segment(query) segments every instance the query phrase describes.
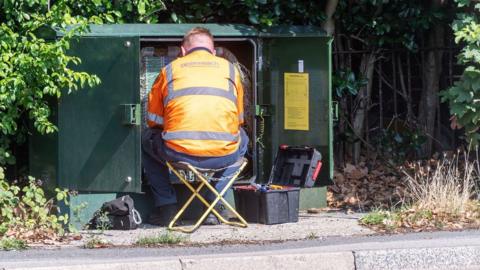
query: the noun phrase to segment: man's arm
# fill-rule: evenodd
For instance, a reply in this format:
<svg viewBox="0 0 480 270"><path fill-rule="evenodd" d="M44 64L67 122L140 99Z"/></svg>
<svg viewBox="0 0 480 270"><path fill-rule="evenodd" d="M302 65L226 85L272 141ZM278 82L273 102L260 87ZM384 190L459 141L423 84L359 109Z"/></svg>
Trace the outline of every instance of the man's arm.
<svg viewBox="0 0 480 270"><path fill-rule="evenodd" d="M147 123L149 127L154 128L163 128L164 118L163 119L164 114L163 101L164 89L166 89L167 84L165 68L163 68L154 83L150 92L148 96Z"/></svg>
<svg viewBox="0 0 480 270"><path fill-rule="evenodd" d="M237 104L239 119L239 123L240 125L244 124L244 98L244 91L240 73L237 67L235 67L235 82L237 93Z"/></svg>

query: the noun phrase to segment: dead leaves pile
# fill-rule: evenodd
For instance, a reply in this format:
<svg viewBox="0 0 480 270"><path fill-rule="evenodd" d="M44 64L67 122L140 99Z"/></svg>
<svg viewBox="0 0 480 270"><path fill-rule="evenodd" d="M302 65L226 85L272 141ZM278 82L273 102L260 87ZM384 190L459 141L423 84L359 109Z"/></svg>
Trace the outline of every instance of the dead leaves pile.
<svg viewBox="0 0 480 270"><path fill-rule="evenodd" d="M327 195L327 199L329 207L354 209L363 211L375 208L388 208L401 202L405 197L406 191L406 187L400 176L397 176L388 168L379 163L371 164L368 167L364 161L355 166L347 162L345 167L338 169L334 172L334 179L335 185L329 187Z"/></svg>
<svg viewBox="0 0 480 270"><path fill-rule="evenodd" d="M54 245L63 243L67 243L73 240L79 240L83 237L79 234L70 234L60 235L54 230L50 228L40 228L28 229L24 227L17 226L8 229L4 236L4 237L17 239L22 240L29 244L36 243L34 244Z"/></svg>
<svg viewBox="0 0 480 270"><path fill-rule="evenodd" d="M445 155L442 159L435 158L414 162L407 162L397 170L405 176L395 176L399 174L380 165L370 166L372 170L363 164L356 166L349 164L335 172L336 186L331 187L328 196L330 206L353 208L372 211L360 219L360 224L380 232L410 232L442 230L480 229L480 202L473 194L469 195L470 190L461 188L462 184L469 187L472 179L478 179L475 173L471 175L467 173L472 166L471 161L459 159ZM413 177L404 177L408 174L413 176L418 180L412 181Z"/></svg>

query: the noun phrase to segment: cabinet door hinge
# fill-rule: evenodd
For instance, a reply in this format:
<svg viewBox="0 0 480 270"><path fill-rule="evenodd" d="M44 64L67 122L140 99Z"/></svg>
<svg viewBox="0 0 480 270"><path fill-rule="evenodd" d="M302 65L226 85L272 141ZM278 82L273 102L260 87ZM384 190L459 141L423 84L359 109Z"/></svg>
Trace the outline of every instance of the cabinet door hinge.
<svg viewBox="0 0 480 270"><path fill-rule="evenodd" d="M139 126L141 123L141 108L140 104L122 104L122 105L124 109L124 113L123 124L126 125L130 125Z"/></svg>

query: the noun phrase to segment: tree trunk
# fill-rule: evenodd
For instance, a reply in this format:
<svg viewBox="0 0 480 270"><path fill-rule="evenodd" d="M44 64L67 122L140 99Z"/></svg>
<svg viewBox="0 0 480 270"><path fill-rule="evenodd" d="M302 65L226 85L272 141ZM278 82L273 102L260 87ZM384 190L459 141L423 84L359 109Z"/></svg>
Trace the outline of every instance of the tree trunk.
<svg viewBox="0 0 480 270"><path fill-rule="evenodd" d="M346 96L344 94L342 97L338 97L338 101L340 106L340 112L338 121L337 126L337 133L335 137L335 145L338 147L335 149L336 159L336 164L345 164L345 153L346 139L345 133L346 127L345 122L345 118L348 112ZM342 28L337 28L333 45L336 54L334 55L335 59L335 64L334 70L336 71L345 70L346 63L345 56L342 52L345 50L342 37L338 33Z"/></svg>
<svg viewBox="0 0 480 270"><path fill-rule="evenodd" d="M444 25L437 22L428 33L426 46L429 50L426 56L423 68L423 80L424 84L420 104L418 122L421 128L427 136L427 141L422 147L423 156L431 156L433 149L433 140L435 128L436 113L439 103L439 97L438 97L440 77L442 69L442 62L443 52L438 48L444 46ZM443 4L443 0L434 0L433 4L436 8Z"/></svg>
<svg viewBox="0 0 480 270"><path fill-rule="evenodd" d="M322 25L323 30L329 35L333 35L335 31L335 21L333 18L337 5L339 1L340 0L328 0L325 7L325 13L326 17L324 22Z"/></svg>
<svg viewBox="0 0 480 270"><path fill-rule="evenodd" d="M370 103L371 93L373 81L373 76L376 58L376 53L372 52L370 53L365 53L362 57L360 69L360 74L363 78L367 79L367 84L360 89L355 99L355 104L356 110L353 117L353 125L354 131L357 136L363 136L364 132L364 128L365 119L367 116L368 111L368 107ZM357 140L353 146L353 161L355 164L359 162L360 158L361 146L361 142Z"/></svg>

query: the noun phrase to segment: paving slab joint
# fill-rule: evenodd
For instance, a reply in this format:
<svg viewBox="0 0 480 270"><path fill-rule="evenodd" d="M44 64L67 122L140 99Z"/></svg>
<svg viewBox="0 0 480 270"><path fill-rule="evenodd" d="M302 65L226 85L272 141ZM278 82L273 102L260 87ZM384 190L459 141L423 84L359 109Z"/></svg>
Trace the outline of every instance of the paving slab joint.
<svg viewBox="0 0 480 270"><path fill-rule="evenodd" d="M180 266L181 266L181 270L186 270L186 265L183 261L182 258L179 258Z"/></svg>
<svg viewBox="0 0 480 270"><path fill-rule="evenodd" d="M356 253L353 249L352 251L351 254L352 252L353 262L353 266L355 270L357 270L357 264Z"/></svg>

